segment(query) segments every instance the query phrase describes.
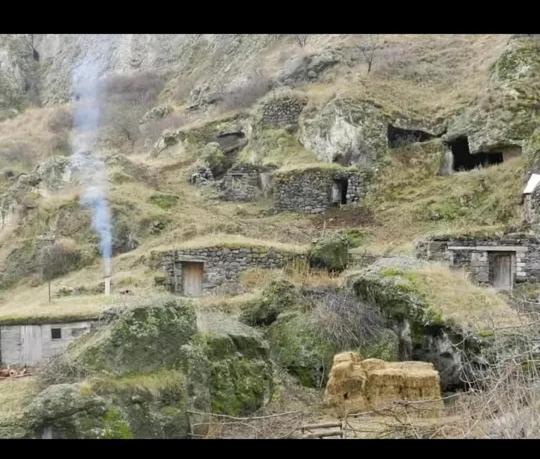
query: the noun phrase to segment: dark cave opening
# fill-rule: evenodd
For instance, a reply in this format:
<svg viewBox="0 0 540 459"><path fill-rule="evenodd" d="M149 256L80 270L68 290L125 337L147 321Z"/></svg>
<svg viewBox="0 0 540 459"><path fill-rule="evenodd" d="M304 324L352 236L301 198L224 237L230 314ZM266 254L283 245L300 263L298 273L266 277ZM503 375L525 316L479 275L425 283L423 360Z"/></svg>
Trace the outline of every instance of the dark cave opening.
<svg viewBox="0 0 540 459"><path fill-rule="evenodd" d="M435 137L435 136L424 131L418 130L412 130L399 128L390 124L388 125L387 134L388 144L390 148L395 148L413 143L420 142L424 142L430 140Z"/></svg>
<svg viewBox="0 0 540 459"><path fill-rule="evenodd" d="M468 140L466 136L461 136L448 143L451 149L453 158L453 171L466 171L471 170L480 166L486 167L495 164L499 164L503 162L503 154L499 152L480 152L475 154L471 154L469 148Z"/></svg>

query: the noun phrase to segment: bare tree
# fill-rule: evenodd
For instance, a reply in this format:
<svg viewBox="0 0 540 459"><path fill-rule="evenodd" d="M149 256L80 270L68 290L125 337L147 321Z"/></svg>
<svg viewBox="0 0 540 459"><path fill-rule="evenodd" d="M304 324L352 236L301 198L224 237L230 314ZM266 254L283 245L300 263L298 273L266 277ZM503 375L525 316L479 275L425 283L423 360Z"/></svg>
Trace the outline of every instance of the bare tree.
<svg viewBox="0 0 540 459"><path fill-rule="evenodd" d="M368 66L367 73L369 74L372 68L372 65L374 61L377 49L378 49L379 36L375 34L367 34L362 36L358 45L357 45L365 61Z"/></svg>
<svg viewBox="0 0 540 459"><path fill-rule="evenodd" d="M309 35L307 34L294 34L295 38L300 47L304 47L306 45Z"/></svg>

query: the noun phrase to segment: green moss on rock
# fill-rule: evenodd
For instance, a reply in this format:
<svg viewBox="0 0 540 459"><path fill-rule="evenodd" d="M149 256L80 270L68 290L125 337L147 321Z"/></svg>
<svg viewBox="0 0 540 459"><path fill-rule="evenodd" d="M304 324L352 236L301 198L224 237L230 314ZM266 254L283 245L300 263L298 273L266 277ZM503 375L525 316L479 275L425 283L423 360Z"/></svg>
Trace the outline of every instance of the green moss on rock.
<svg viewBox="0 0 540 459"><path fill-rule="evenodd" d="M259 332L222 314L210 313L198 318L200 323L210 370L209 377L209 386L212 410L215 412L233 415L243 415L248 414L262 407L270 398L273 390L272 373L272 367L269 357L268 345L262 338Z"/></svg>
<svg viewBox="0 0 540 459"><path fill-rule="evenodd" d="M289 282L284 280L277 280L271 282L263 291L261 295L255 300L248 302L243 308L239 319L249 325L261 326L265 326L269 325L275 321L280 313L297 308L305 303L305 299L301 296L295 286Z"/></svg>
<svg viewBox="0 0 540 459"><path fill-rule="evenodd" d="M349 241L347 237L339 234L332 234L315 241L309 253L309 261L311 266L313 267L326 269L331 272L340 272L347 268L348 258Z"/></svg>
<svg viewBox="0 0 540 459"><path fill-rule="evenodd" d="M181 350L181 346L188 343L196 332L196 319L193 307L190 303L171 296L157 296L148 299L143 303L124 311L117 320L107 327L98 330L94 333L82 337L69 348L70 353L66 354L64 364L68 366L78 366L84 368L87 373L104 372L115 375L120 375L131 372L148 373L163 368L173 368L180 365L184 360Z"/></svg>
<svg viewBox="0 0 540 459"><path fill-rule="evenodd" d="M310 387L320 387L331 364L331 360L337 349L329 342L321 338L317 328L309 313L290 312L281 315L268 331L268 336L271 346L271 356L290 373L297 377L302 385Z"/></svg>

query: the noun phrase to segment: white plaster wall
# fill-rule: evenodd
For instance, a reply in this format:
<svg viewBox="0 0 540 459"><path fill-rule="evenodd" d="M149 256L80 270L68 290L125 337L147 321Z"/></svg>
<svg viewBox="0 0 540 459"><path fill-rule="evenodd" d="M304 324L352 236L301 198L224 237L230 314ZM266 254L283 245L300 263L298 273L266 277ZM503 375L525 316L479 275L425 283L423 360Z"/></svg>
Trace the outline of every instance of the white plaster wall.
<svg viewBox="0 0 540 459"><path fill-rule="evenodd" d="M92 322L88 321L80 322L34 325L10 325L0 326L0 353L2 365L20 366L29 365L35 365L63 351L69 343L90 330ZM51 328L61 328L61 339L52 339L51 332Z"/></svg>

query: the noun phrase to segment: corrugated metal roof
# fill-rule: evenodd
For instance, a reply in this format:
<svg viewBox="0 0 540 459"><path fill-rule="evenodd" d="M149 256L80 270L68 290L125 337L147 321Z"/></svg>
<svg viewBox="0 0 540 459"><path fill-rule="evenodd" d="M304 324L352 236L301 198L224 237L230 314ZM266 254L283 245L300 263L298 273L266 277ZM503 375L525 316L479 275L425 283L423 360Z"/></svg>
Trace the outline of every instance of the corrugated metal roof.
<svg viewBox="0 0 540 459"><path fill-rule="evenodd" d="M536 188L540 182L540 174L532 174L528 181L526 186L523 192L523 194L529 194L533 192Z"/></svg>

